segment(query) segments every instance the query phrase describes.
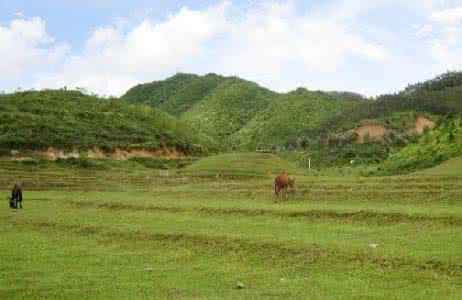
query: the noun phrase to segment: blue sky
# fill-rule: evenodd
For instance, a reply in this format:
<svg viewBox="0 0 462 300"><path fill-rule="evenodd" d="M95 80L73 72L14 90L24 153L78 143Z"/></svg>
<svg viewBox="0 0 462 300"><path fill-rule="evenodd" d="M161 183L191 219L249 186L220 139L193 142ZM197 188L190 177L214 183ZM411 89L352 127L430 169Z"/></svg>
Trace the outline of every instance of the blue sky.
<svg viewBox="0 0 462 300"><path fill-rule="evenodd" d="M408 84L428 79L446 70L462 70L462 1L446 0L338 0L316 1L157 1L137 0L49 1L0 0L0 90L58 88L63 86L82 87L101 95L120 95L134 84L163 79L177 72L206 73L211 72L242 77L277 91L287 91L301 86L311 89L356 91L370 96L399 90Z"/></svg>

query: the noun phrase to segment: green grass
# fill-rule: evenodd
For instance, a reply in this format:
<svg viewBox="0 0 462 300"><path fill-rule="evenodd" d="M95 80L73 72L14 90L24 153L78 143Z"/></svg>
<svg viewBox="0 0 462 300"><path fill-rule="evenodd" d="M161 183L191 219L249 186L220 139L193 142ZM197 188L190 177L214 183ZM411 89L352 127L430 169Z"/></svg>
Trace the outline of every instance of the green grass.
<svg viewBox="0 0 462 300"><path fill-rule="evenodd" d="M447 176L455 176L459 175L459 177L462 173L462 158L452 158L434 167L421 170L420 170L415 174L422 175L434 175L438 176L438 175L442 176L446 175Z"/></svg>
<svg viewBox="0 0 462 300"><path fill-rule="evenodd" d="M291 164L271 154L245 153L205 158L195 162L183 170L171 170L168 176L160 176L162 170L147 168L137 161L106 163L107 170L72 167L55 162L38 162L34 165L1 160L0 186L7 187L16 179L24 180L24 210L9 210L6 199L0 209L0 299L43 298L93 299L98 298L137 299L142 298L201 299L295 298L300 299L457 299L462 297L462 235L462 175L447 165L424 172L403 176L382 177L334 176L305 176L297 174L297 192L286 201L274 202L271 173L281 168L289 168ZM203 172L212 175L216 172L233 175L220 177L202 176ZM244 289L236 289L237 281L244 284ZM370 248L371 243L379 244L378 248ZM290 173L298 173L293 165Z"/></svg>
<svg viewBox="0 0 462 300"><path fill-rule="evenodd" d="M283 172L287 172L290 174L299 174L305 172L301 169L297 168L295 164L289 161L287 161L274 154L258 153L230 153L207 157L197 161L184 169L183 173L186 174L196 176L210 176L241 177L271 177Z"/></svg>

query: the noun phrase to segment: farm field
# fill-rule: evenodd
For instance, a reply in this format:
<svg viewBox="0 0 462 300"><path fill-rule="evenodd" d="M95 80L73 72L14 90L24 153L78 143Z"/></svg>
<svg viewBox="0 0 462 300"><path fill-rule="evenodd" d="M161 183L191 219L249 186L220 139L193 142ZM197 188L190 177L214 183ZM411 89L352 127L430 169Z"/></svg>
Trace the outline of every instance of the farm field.
<svg viewBox="0 0 462 300"><path fill-rule="evenodd" d="M0 298L64 298L87 299L101 298L136 299L142 298L203 299L293 298L308 299L462 299L462 171L462 159L454 159L434 168L404 176L377 177L309 175L292 164L272 154L244 153L203 158L182 169L165 171L147 168L133 163L107 163L87 168L56 163L0 161L0 185L5 199L12 184L17 179L24 181L24 210L11 210L5 200L0 208ZM286 200L275 201L273 194L273 175L286 169L295 176L297 191Z"/></svg>

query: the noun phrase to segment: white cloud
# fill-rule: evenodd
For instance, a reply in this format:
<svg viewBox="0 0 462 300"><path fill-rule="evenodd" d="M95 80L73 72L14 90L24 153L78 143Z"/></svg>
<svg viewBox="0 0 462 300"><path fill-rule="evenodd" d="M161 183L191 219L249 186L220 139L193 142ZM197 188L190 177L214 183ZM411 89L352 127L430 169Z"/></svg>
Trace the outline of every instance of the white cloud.
<svg viewBox="0 0 462 300"><path fill-rule="evenodd" d="M53 42L53 38L46 31L45 22L40 18L37 17L29 19L15 19L9 25L4 27L0 26L0 59L0 80L19 80L27 73L34 72L48 68L51 65L56 64L64 55L67 48L63 45L49 45Z"/></svg>
<svg viewBox="0 0 462 300"><path fill-rule="evenodd" d="M248 12L240 22L233 24L229 39L225 43L225 50L218 63L227 73L243 75L248 78L256 80L266 77L277 78L282 73L291 73L290 68L295 65L301 66L307 70L322 72L333 72L346 63L346 60L352 56L380 62L387 60L391 56L383 47L367 41L354 31L350 22L342 22L346 19L350 20L357 11L353 9L342 14L334 6L332 11L323 12L323 14L299 15L295 6L290 3L267 5ZM292 84L301 84L303 80ZM343 18L337 17L341 14Z"/></svg>
<svg viewBox="0 0 462 300"><path fill-rule="evenodd" d="M416 33L418 37L423 39L427 42L427 46L426 50L432 60L431 67L434 73L440 73L449 70L459 70L462 66L462 28L459 23L462 21L462 7L441 8L441 2L439 7L434 7L428 11L428 16L427 23L421 26Z"/></svg>
<svg viewBox="0 0 462 300"><path fill-rule="evenodd" d="M344 64L348 57L353 56L368 60L381 62L389 58L389 54L382 46L371 43L355 33L350 22L360 10L356 7L340 15L337 7L332 7L322 14L298 15L296 7L290 2L283 4L276 3L260 5L243 14L230 16L230 4L226 2L201 11L184 8L160 23L147 19L128 30L116 25L98 28L91 33L82 53L68 57L57 72L44 77L36 83L36 87L60 87L64 85L84 87L99 94L112 95L120 95L136 83L161 79L179 70L193 72L201 70L243 76L253 80L259 80L263 76L278 77L281 70L287 70L293 64L301 65L310 70L329 72Z"/></svg>
<svg viewBox="0 0 462 300"><path fill-rule="evenodd" d="M460 21L462 21L462 6L460 7L456 7L437 11L433 11L431 14L431 19L434 21L442 23L456 23Z"/></svg>
<svg viewBox="0 0 462 300"><path fill-rule="evenodd" d="M177 14L169 17L163 22L156 23L150 20L145 20L126 33L121 27L109 26L97 29L93 32L87 42L83 53L68 58L61 68L59 73L48 76L37 83L38 87L60 86L67 85L83 87L100 94L111 95L119 95L138 82L158 79L174 72L178 66L201 56L207 41L225 30L228 26L225 16L227 4L225 3L202 11L196 11L185 8L181 9Z"/></svg>

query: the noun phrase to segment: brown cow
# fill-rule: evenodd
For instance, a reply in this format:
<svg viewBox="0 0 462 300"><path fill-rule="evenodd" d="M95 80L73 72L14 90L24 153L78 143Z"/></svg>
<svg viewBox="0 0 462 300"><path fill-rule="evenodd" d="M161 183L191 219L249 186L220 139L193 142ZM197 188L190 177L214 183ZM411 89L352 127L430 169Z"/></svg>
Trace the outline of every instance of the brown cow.
<svg viewBox="0 0 462 300"><path fill-rule="evenodd" d="M275 194L276 197L279 197L279 193L282 192L282 195L285 197L288 190L288 187L290 192L295 190L294 185L295 179L289 177L287 173L283 173L276 176L274 184Z"/></svg>

